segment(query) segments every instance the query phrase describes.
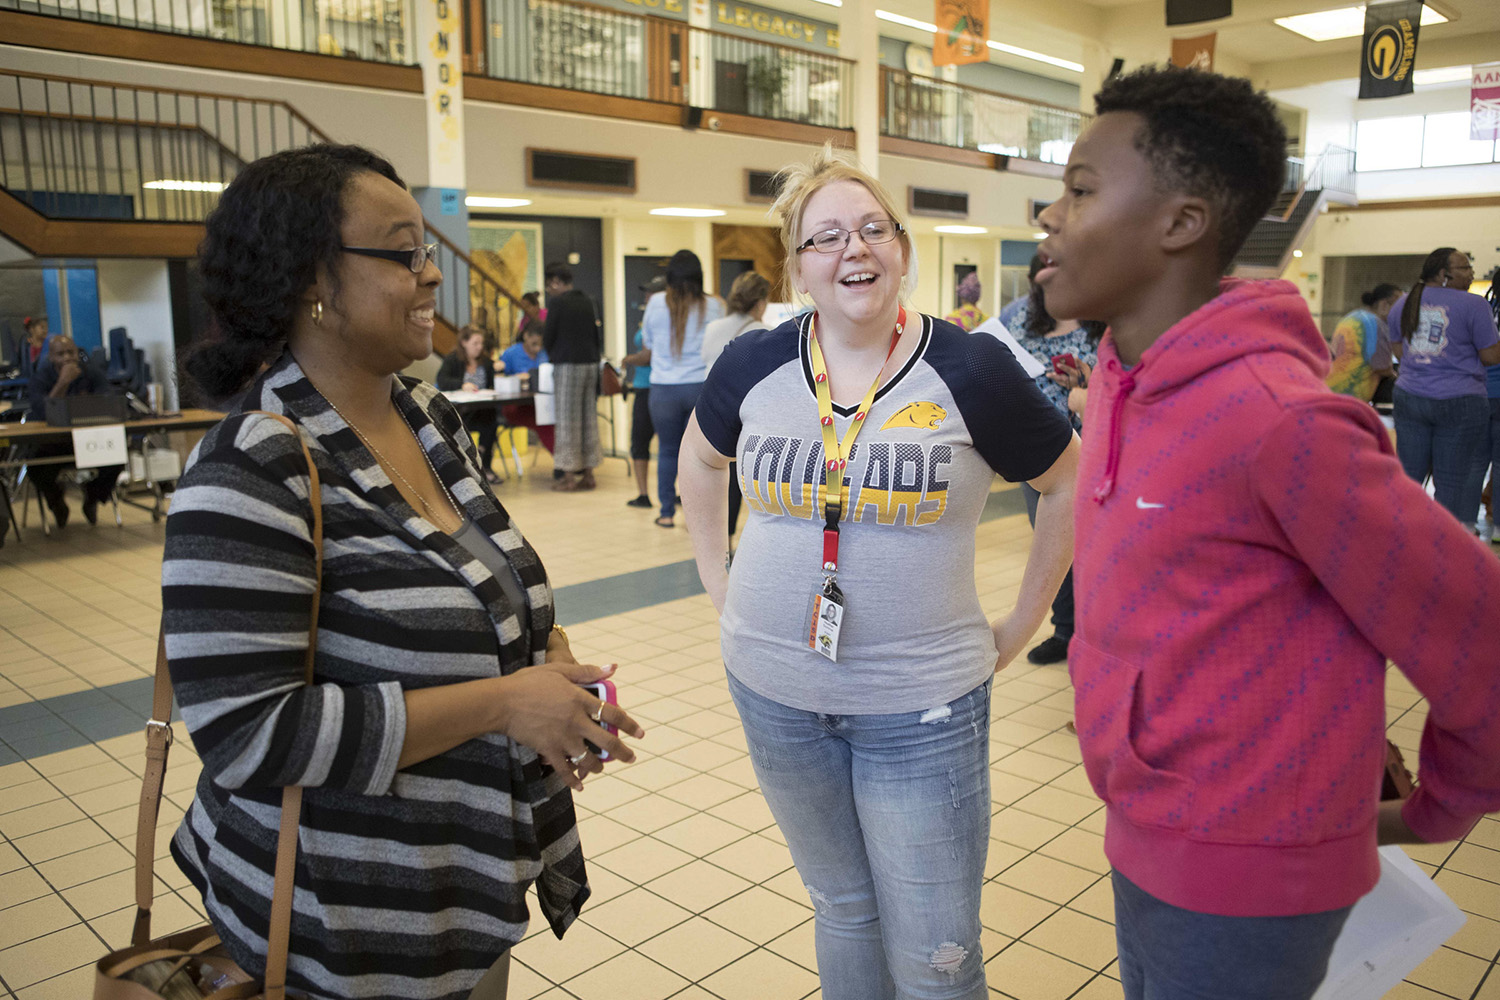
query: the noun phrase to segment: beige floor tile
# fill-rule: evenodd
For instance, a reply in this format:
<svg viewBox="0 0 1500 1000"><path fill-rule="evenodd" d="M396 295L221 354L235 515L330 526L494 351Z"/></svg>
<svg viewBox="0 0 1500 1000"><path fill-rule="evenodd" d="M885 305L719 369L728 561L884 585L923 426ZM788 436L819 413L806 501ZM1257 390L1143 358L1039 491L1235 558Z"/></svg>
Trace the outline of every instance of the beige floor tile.
<svg viewBox="0 0 1500 1000"><path fill-rule="evenodd" d="M1447 862L1446 867L1458 872L1495 883L1500 883L1500 851L1494 850L1468 843L1459 845ZM1495 892L1500 895L1500 885L1496 886Z"/></svg>
<svg viewBox="0 0 1500 1000"><path fill-rule="evenodd" d="M513 948L513 957L522 962L551 982L563 982L603 963L625 951L625 947L587 924L580 921L570 927L564 940L560 941L549 931L531 935Z"/></svg>
<svg viewBox="0 0 1500 1000"><path fill-rule="evenodd" d="M637 950L694 983L699 981L723 968L754 949L754 944L701 917L694 917L638 946Z"/></svg>
<svg viewBox="0 0 1500 1000"><path fill-rule="evenodd" d="M811 972L817 973L817 964L815 934L816 919L809 919L766 945L767 949L797 964Z"/></svg>
<svg viewBox="0 0 1500 1000"><path fill-rule="evenodd" d="M204 917L183 899L167 890L159 894L153 902L151 932L154 937L189 928L204 923ZM113 950L129 946L137 911L133 902L127 906L88 920L90 926Z"/></svg>
<svg viewBox="0 0 1500 1000"><path fill-rule="evenodd" d="M744 787L708 774L699 774L662 789L660 794L698 810L706 810L743 794Z"/></svg>
<svg viewBox="0 0 1500 1000"><path fill-rule="evenodd" d="M1065 730L1051 733L1030 744L1027 749L1063 760L1075 764L1081 764L1082 758L1077 737Z"/></svg>
<svg viewBox="0 0 1500 1000"><path fill-rule="evenodd" d="M95 789L122 783L139 791L137 776L114 760L109 760L56 775L49 779L64 795L73 796ZM133 749L139 751L140 738L133 735L131 739Z"/></svg>
<svg viewBox="0 0 1500 1000"><path fill-rule="evenodd" d="M1035 791L1042 785L1037 781L999 770L997 766L991 766L991 795L992 807L998 808L1013 804Z"/></svg>
<svg viewBox="0 0 1500 1000"><path fill-rule="evenodd" d="M1468 913L1465 925L1445 943L1449 947L1488 960L1495 960L1500 953L1500 922Z"/></svg>
<svg viewBox="0 0 1500 1000"><path fill-rule="evenodd" d="M1067 825L1017 808L1008 808L994 815L991 825L991 837L1027 850L1036 850L1069 829Z"/></svg>
<svg viewBox="0 0 1500 1000"><path fill-rule="evenodd" d="M38 777L33 780L19 783L4 788L0 801L0 818L18 811L27 810L63 798L63 794L51 781Z"/></svg>
<svg viewBox="0 0 1500 1000"><path fill-rule="evenodd" d="M621 779L612 771L604 775L595 777L586 782L583 791L575 794L578 803L594 812L602 813L640 798L648 793L644 790Z"/></svg>
<svg viewBox="0 0 1500 1000"><path fill-rule="evenodd" d="M696 913L700 913L751 887L753 883L705 861L698 860L647 883L646 888L667 899Z"/></svg>
<svg viewBox="0 0 1500 1000"><path fill-rule="evenodd" d="M704 912L703 916L756 944L765 944L809 918L808 908L793 902L778 894L759 886L755 886Z"/></svg>
<svg viewBox="0 0 1500 1000"><path fill-rule="evenodd" d="M1471 997L1490 968L1490 962L1445 947L1440 949L1407 976L1407 981L1456 997Z"/></svg>
<svg viewBox="0 0 1500 1000"><path fill-rule="evenodd" d="M1492 968L1484 983L1472 1000L1500 1000L1500 969Z"/></svg>
<svg viewBox="0 0 1500 1000"><path fill-rule="evenodd" d="M1066 908L1059 911L1024 936L1022 940L1045 951L1094 970L1101 970L1117 957L1116 929L1110 924Z"/></svg>
<svg viewBox="0 0 1500 1000"><path fill-rule="evenodd" d="M1485 817L1473 828L1465 839L1467 843L1489 848L1493 850L1500 850L1500 821L1493 818Z"/></svg>
<svg viewBox="0 0 1500 1000"><path fill-rule="evenodd" d="M582 918L590 925L625 945L633 947L694 916L691 912L644 889L637 888L598 906L588 907Z"/></svg>
<svg viewBox="0 0 1500 1000"><path fill-rule="evenodd" d="M743 838L746 833L742 828L706 813L698 813L656 832L656 838L694 855L700 857Z"/></svg>
<svg viewBox="0 0 1500 1000"><path fill-rule="evenodd" d="M90 968L107 950L101 941L87 925L80 923L0 951L0 977L13 989L18 990L82 967Z"/></svg>
<svg viewBox="0 0 1500 1000"><path fill-rule="evenodd" d="M1031 854L997 876L996 881L1028 893L1061 904L1067 903L1099 879L1099 873L1082 869L1040 854Z"/></svg>
<svg viewBox="0 0 1500 1000"><path fill-rule="evenodd" d="M78 923L78 917L63 900L54 894L49 894L10 906L0 912L0 951L33 939L46 935Z"/></svg>
<svg viewBox="0 0 1500 1000"><path fill-rule="evenodd" d="M1094 976L1093 971L1032 947L1022 941L1014 944L989 961L986 967L989 986L1019 1000L1066 1000Z"/></svg>
<svg viewBox="0 0 1500 1000"><path fill-rule="evenodd" d="M1384 994L1381 1000L1454 1000L1446 994L1438 992L1407 982L1403 982Z"/></svg>
<svg viewBox="0 0 1500 1000"><path fill-rule="evenodd" d="M95 821L85 819L13 841L14 845L33 865L73 853L109 841L110 837Z"/></svg>
<svg viewBox="0 0 1500 1000"><path fill-rule="evenodd" d="M0 876L0 919L6 919L5 910L53 894L55 890L31 867L23 867Z"/></svg>
<svg viewBox="0 0 1500 1000"><path fill-rule="evenodd" d="M812 909L812 903L804 883L794 867L762 883L763 887L768 889L799 905Z"/></svg>
<svg viewBox="0 0 1500 1000"><path fill-rule="evenodd" d="M1049 735L1050 730L1014 721L1007 717L991 724L990 734L992 740L1017 748L1026 747Z"/></svg>
<svg viewBox="0 0 1500 1000"><path fill-rule="evenodd" d="M38 780L42 776L26 760L13 763L0 766L0 790L9 789L22 784Z"/></svg>
<svg viewBox="0 0 1500 1000"><path fill-rule="evenodd" d="M1123 989L1118 981L1105 976L1099 976L1087 983L1071 1000L1124 1000Z"/></svg>
<svg viewBox="0 0 1500 1000"><path fill-rule="evenodd" d="M717 711L700 711L692 715L675 720L674 725L695 735L705 738L712 738L724 745L743 750L743 739L737 741L721 738L740 731L740 723L738 719L728 717Z"/></svg>
<svg viewBox="0 0 1500 1000"><path fill-rule="evenodd" d="M0 815L0 833L12 841L43 831L50 830L84 818L86 814L69 800L64 798L57 798Z"/></svg>
<svg viewBox="0 0 1500 1000"><path fill-rule="evenodd" d="M1434 882L1447 893L1461 909L1500 921L1500 892L1493 883L1456 872L1446 870L1441 872L1434 878Z"/></svg>
<svg viewBox="0 0 1500 1000"><path fill-rule="evenodd" d="M19 991L16 995L18 1000L78 1000L92 995L96 972L92 964L42 981ZM104 954L101 949L99 958Z"/></svg>
<svg viewBox="0 0 1500 1000"><path fill-rule="evenodd" d="M531 1000L556 988L552 983L520 961L513 958L510 964L506 1000Z"/></svg>
<svg viewBox="0 0 1500 1000"><path fill-rule="evenodd" d="M732 823L737 826L753 832L761 831L774 824L775 819L760 792L749 792L727 801L707 810L709 814Z"/></svg>
<svg viewBox="0 0 1500 1000"><path fill-rule="evenodd" d="M85 767L106 763L111 759L93 744L32 759L31 763L37 771L48 777L59 775Z"/></svg>
<svg viewBox="0 0 1500 1000"><path fill-rule="evenodd" d="M1076 827L1068 830L1041 847L1039 853L1099 874L1105 874L1111 869L1104 852L1104 837Z"/></svg>
<svg viewBox="0 0 1500 1000"><path fill-rule="evenodd" d="M806 969L774 953L758 949L705 980L702 985L712 993L727 1000L799 1000L818 986L817 977Z"/></svg>
<svg viewBox="0 0 1500 1000"><path fill-rule="evenodd" d="M595 860L597 864L640 885L694 860L691 855L649 837L642 838L599 856Z"/></svg>
<svg viewBox="0 0 1500 1000"><path fill-rule="evenodd" d="M663 754L666 758L687 767L703 772L710 772L717 768L743 758L744 754L707 739L701 739Z"/></svg>
<svg viewBox="0 0 1500 1000"><path fill-rule="evenodd" d="M991 838L988 845L986 865L984 873L984 879L989 880L1027 856L1029 852L1010 844Z"/></svg>
<svg viewBox="0 0 1500 1000"><path fill-rule="evenodd" d="M1051 786L1045 786L1015 803L1013 808L1049 819L1065 825L1073 825L1102 807L1102 803L1096 798L1082 796Z"/></svg>
<svg viewBox="0 0 1500 1000"><path fill-rule="evenodd" d="M631 828L605 816L593 815L579 821L578 826L579 836L586 858L612 850L642 836L643 832Z"/></svg>
<svg viewBox="0 0 1500 1000"><path fill-rule="evenodd" d="M1014 751L997 762L995 766L1001 771L1028 779L1038 784L1045 784L1052 781L1070 769L1070 764L1026 748Z"/></svg>
<svg viewBox="0 0 1500 1000"><path fill-rule="evenodd" d="M1019 938L1060 909L1056 903L1025 893L998 882L991 882L982 886L980 915L982 924L1010 938Z"/></svg>
<svg viewBox="0 0 1500 1000"><path fill-rule="evenodd" d="M661 758L653 758L621 769L618 774L623 780L647 791L659 791L695 776L697 772L674 762Z"/></svg>
<svg viewBox="0 0 1500 1000"><path fill-rule="evenodd" d="M641 833L652 833L694 815L695 811L691 808L657 794L652 793L607 811L606 815L610 820Z"/></svg>
<svg viewBox="0 0 1500 1000"><path fill-rule="evenodd" d="M1068 904L1069 908L1089 915L1113 925L1114 919L1114 899L1111 879L1107 877L1099 880Z"/></svg>
<svg viewBox="0 0 1500 1000"><path fill-rule="evenodd" d="M746 879L758 883L779 874L792 866L791 856L786 847L760 835L752 835L707 855L706 860Z"/></svg>
<svg viewBox="0 0 1500 1000"><path fill-rule="evenodd" d="M631 951L617 956L591 970L564 982L564 988L580 1000L659 1000L673 995L691 984L684 978L639 953Z"/></svg>
<svg viewBox="0 0 1500 1000"><path fill-rule="evenodd" d="M26 859L9 844L0 842L0 874L5 874L14 871L27 865Z"/></svg>

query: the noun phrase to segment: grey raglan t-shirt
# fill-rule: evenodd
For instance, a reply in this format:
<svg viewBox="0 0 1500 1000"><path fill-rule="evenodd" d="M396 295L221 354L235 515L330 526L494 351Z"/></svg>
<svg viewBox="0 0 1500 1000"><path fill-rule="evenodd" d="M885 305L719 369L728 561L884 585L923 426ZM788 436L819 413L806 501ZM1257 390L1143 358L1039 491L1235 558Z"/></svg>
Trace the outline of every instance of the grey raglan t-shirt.
<svg viewBox="0 0 1500 1000"><path fill-rule="evenodd" d="M807 345L807 316L733 340L711 370L696 409L699 426L714 449L736 459L748 517L731 569L721 633L724 660L734 677L759 694L796 709L837 714L890 714L938 707L973 689L991 675L997 652L974 585L975 534L994 474L1019 482L1043 474L1067 447L1073 433L1067 419L1045 399L1001 342L922 315L921 343L900 371L880 390L844 471L850 494L841 522L838 580L846 601L836 663L808 647L812 594L821 587L824 471L823 449ZM835 406L835 426L842 440L855 409Z"/></svg>

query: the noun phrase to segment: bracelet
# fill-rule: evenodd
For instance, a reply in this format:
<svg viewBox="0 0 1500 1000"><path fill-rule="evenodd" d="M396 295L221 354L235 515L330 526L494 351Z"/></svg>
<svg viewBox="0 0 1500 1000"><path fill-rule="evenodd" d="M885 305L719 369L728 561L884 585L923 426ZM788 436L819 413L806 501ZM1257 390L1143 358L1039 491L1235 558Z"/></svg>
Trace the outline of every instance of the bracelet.
<svg viewBox="0 0 1500 1000"><path fill-rule="evenodd" d="M559 634L565 644L570 645L569 637L565 629L561 626L554 623L552 627L552 630Z"/></svg>

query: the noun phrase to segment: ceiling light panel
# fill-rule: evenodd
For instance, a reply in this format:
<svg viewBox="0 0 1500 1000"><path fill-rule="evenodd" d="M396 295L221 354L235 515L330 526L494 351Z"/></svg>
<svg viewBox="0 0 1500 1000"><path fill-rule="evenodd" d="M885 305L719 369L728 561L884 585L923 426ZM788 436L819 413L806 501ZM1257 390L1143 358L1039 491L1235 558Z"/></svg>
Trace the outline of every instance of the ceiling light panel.
<svg viewBox="0 0 1500 1000"><path fill-rule="evenodd" d="M727 214L725 210L681 207L668 207L649 210L650 214L654 216L689 218L703 218L720 217Z"/></svg>
<svg viewBox="0 0 1500 1000"><path fill-rule="evenodd" d="M1325 41L1362 36L1364 29L1365 7L1360 5L1315 12L1274 19L1274 23L1314 41ZM1420 22L1422 26L1444 23L1448 21L1447 17L1429 6L1423 6Z"/></svg>

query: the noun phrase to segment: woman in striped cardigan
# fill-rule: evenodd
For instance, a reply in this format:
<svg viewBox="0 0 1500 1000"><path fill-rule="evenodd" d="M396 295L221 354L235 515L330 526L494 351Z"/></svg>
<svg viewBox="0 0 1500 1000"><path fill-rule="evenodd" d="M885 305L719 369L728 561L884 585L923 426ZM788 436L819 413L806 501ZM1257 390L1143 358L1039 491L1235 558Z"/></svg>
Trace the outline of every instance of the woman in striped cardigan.
<svg viewBox="0 0 1500 1000"><path fill-rule="evenodd" d="M610 671L576 663L554 618L546 570L487 486L460 417L434 388L395 373L430 352L438 271L423 243L422 213L388 163L358 146L316 146L273 155L241 171L210 218L199 260L218 335L184 362L185 376L211 398L240 394L226 419L204 436L182 477L168 518L163 577L164 630L175 693L203 764L202 778L171 849L236 961L255 973L263 970L282 787L304 786L288 985L313 997L433 1000L504 997L509 948L526 933L529 884L558 936L575 918L589 893L569 789L602 768L584 738L628 762L633 752L594 723L597 717L639 737L634 720L577 687ZM293 432L255 410L286 414L310 447L321 481L324 551L321 581L315 571L308 471ZM322 591L313 682L302 682L307 628L314 589Z"/></svg>

